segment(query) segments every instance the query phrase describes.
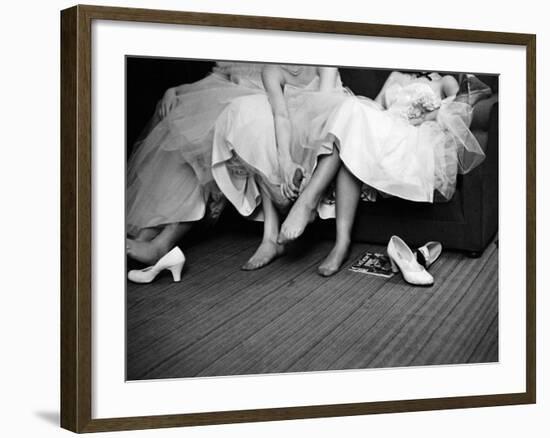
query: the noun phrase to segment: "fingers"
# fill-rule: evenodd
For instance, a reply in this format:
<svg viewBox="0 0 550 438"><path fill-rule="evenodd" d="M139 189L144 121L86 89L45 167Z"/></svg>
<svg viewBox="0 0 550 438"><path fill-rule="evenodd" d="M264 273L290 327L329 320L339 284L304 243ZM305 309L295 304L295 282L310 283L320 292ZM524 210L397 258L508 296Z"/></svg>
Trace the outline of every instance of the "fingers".
<svg viewBox="0 0 550 438"><path fill-rule="evenodd" d="M168 114L175 106L175 100L171 100L173 99L167 101L165 100L162 101L159 107L158 113L161 118L165 118Z"/></svg>
<svg viewBox="0 0 550 438"><path fill-rule="evenodd" d="M166 117L176 106L176 100L172 99L171 98L164 106L164 117Z"/></svg>
<svg viewBox="0 0 550 438"><path fill-rule="evenodd" d="M289 189L293 194L297 194L298 193L298 189L292 181L291 181L287 183L289 187Z"/></svg>
<svg viewBox="0 0 550 438"><path fill-rule="evenodd" d="M298 194L298 192L291 189L290 185L288 183L284 183L286 184L283 184L282 189L283 194L286 198L290 200L294 200L297 198Z"/></svg>
<svg viewBox="0 0 550 438"><path fill-rule="evenodd" d="M282 187L282 191L284 196L288 199L290 200L291 199L290 194L286 185L285 183Z"/></svg>
<svg viewBox="0 0 550 438"><path fill-rule="evenodd" d="M411 120L411 124L414 126L417 126L423 123L424 119L422 117L418 117Z"/></svg>
<svg viewBox="0 0 550 438"><path fill-rule="evenodd" d="M301 184L301 179L299 183L298 182L294 177L291 177L287 183L289 187L289 188L293 193L296 197L299 193L300 186Z"/></svg>
<svg viewBox="0 0 550 438"><path fill-rule="evenodd" d="M292 200L295 200L298 196L299 192L298 188L296 188L292 182L287 182L286 184L287 190L289 194L288 198Z"/></svg>
<svg viewBox="0 0 550 438"><path fill-rule="evenodd" d="M287 199L292 200L293 198L293 194L286 183L282 185L282 190L283 194Z"/></svg>

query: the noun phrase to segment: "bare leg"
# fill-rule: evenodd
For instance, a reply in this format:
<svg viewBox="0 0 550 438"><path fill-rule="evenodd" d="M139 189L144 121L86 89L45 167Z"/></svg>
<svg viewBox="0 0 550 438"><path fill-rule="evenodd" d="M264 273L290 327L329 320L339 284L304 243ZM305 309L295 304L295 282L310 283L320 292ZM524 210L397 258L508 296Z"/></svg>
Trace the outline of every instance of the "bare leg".
<svg viewBox="0 0 550 438"><path fill-rule="evenodd" d="M256 170L245 162L237 155L235 151L232 151L232 158L225 162L227 168L232 177L233 183L238 190L244 191L246 184L250 184L252 179L259 186L263 197L266 193L273 202L276 208L280 210L287 210L290 206L291 201L283 195L280 184L275 184L268 181L258 174Z"/></svg>
<svg viewBox="0 0 550 438"><path fill-rule="evenodd" d="M141 262L149 264L153 264L171 249L173 248L178 241L190 230L194 223L192 222L180 222L166 225L154 239L150 241L138 241L127 239L127 255L132 258Z"/></svg>
<svg viewBox="0 0 550 438"><path fill-rule="evenodd" d="M278 243L285 243L299 237L304 231L307 225L313 220L316 209L321 197L341 166L338 152L335 148L332 154L320 157L318 164L309 182L292 207L287 217L281 227L278 239Z"/></svg>
<svg viewBox="0 0 550 438"><path fill-rule="evenodd" d="M242 267L243 270L256 270L268 264L284 252L284 246L276 241L279 231L279 218L278 213L270 197L265 188L261 187L262 195L262 207L264 215L264 228L262 241L254 254Z"/></svg>
<svg viewBox="0 0 550 438"><path fill-rule="evenodd" d="M160 232L162 230L157 227L150 227L148 228L142 228L139 232L138 234L133 240L142 242L149 241L153 240Z"/></svg>
<svg viewBox="0 0 550 438"><path fill-rule="evenodd" d="M319 267L317 272L323 276L330 276L336 273L349 255L351 239L351 233L355 217L356 210L360 196L361 182L344 166L342 166L337 176L336 189L336 241L334 247Z"/></svg>

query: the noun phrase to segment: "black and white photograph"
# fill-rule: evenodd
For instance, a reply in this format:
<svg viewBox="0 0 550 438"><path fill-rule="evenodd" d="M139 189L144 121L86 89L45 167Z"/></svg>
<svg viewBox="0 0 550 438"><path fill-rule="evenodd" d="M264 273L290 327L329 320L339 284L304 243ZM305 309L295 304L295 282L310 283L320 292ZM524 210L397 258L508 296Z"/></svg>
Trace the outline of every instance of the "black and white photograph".
<svg viewBox="0 0 550 438"><path fill-rule="evenodd" d="M388 69L126 56L126 379L137 380L354 370L358 369L491 363L499 361L498 200L498 74Z"/></svg>

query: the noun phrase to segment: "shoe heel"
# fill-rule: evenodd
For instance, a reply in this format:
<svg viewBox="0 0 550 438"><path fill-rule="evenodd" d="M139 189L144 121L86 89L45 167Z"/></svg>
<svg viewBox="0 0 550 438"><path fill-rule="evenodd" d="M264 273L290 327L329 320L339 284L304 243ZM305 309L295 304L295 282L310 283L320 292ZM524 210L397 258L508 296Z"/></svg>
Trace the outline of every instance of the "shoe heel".
<svg viewBox="0 0 550 438"><path fill-rule="evenodd" d="M395 262L392 257L389 257L389 258L391 265L391 269L394 274L399 273L399 268L397 264Z"/></svg>
<svg viewBox="0 0 550 438"><path fill-rule="evenodd" d="M172 273L173 281L176 282L180 282L181 280L181 273L183 268L184 262L182 262L168 268L168 270Z"/></svg>

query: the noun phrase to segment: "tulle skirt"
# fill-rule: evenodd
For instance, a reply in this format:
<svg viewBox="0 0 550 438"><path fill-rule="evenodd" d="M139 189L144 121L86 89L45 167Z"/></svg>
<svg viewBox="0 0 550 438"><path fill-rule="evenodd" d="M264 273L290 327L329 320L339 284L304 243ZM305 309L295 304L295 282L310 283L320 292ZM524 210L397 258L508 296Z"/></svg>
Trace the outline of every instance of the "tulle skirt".
<svg viewBox="0 0 550 438"><path fill-rule="evenodd" d="M207 211L208 201L221 199L220 189L234 203L242 214L249 215L253 213L259 201L259 191L251 174L256 173L275 183L279 182L273 119L265 91L254 83L244 85L233 82L222 74L212 74L201 81L184 86L174 109L162 120L154 116L140 141L136 145L127 167L126 213L127 233L134 236L142 229L171 223L195 221L202 219ZM228 171L225 166L241 154L249 163L250 172L243 177L237 172Z"/></svg>

